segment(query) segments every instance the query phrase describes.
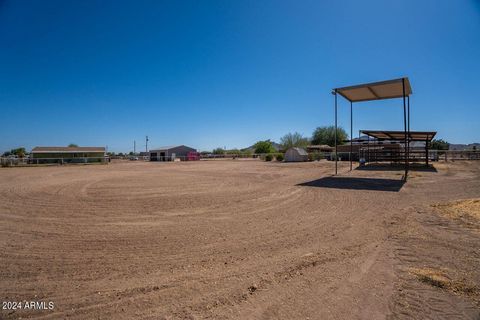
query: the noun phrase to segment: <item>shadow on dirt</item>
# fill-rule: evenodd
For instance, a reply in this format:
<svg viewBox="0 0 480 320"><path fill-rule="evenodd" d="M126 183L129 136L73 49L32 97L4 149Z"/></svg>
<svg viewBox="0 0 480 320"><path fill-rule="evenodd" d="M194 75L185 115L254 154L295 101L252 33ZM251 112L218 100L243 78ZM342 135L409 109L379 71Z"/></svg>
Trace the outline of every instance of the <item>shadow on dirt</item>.
<svg viewBox="0 0 480 320"><path fill-rule="evenodd" d="M312 187L329 188L344 189L361 190L384 191L397 192L401 189L405 182L406 181L400 180L377 178L369 178L347 177L337 177L326 177L311 181L299 184L296 186L305 186Z"/></svg>
<svg viewBox="0 0 480 320"><path fill-rule="evenodd" d="M404 165L402 164L393 164L371 163L364 166L359 166L354 170L373 171L404 171ZM424 164L410 164L409 169L409 171L416 172L437 172L437 170L434 166L430 165L428 167Z"/></svg>

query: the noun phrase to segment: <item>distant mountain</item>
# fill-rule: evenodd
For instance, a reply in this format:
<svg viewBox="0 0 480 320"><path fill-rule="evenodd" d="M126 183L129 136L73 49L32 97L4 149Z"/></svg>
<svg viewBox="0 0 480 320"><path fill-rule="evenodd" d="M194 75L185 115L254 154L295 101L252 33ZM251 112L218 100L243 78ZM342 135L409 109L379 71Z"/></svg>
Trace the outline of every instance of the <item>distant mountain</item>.
<svg viewBox="0 0 480 320"><path fill-rule="evenodd" d="M273 148L277 151L281 150L282 146L278 143L268 140L269 141L272 143ZM249 151L254 152L255 148L253 144L252 146L246 147L248 148L241 149L241 151Z"/></svg>
<svg viewBox="0 0 480 320"><path fill-rule="evenodd" d="M273 148L275 148L278 152L281 148L282 150L282 145L278 144L280 143L272 142L272 144Z"/></svg>
<svg viewBox="0 0 480 320"><path fill-rule="evenodd" d="M474 149L475 146L477 151L478 149L480 152L480 143L472 143L470 144L450 144L449 149L450 150L458 151L465 150L470 150Z"/></svg>

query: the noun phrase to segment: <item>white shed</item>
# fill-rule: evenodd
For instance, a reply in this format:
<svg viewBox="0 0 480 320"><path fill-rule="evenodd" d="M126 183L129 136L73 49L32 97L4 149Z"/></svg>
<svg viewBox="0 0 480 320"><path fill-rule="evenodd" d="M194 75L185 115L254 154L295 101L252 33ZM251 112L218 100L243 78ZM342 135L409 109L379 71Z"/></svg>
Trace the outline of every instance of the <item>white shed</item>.
<svg viewBox="0 0 480 320"><path fill-rule="evenodd" d="M305 150L305 149L297 147L292 147L287 150L285 154L285 161L288 162L299 162L308 161L308 154Z"/></svg>

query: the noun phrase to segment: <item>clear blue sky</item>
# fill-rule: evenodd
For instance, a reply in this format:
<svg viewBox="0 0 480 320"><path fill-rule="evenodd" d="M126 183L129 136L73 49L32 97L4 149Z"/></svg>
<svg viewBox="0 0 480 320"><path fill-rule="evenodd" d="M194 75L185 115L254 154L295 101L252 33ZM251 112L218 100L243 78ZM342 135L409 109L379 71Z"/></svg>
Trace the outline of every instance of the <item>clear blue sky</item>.
<svg viewBox="0 0 480 320"><path fill-rule="evenodd" d="M331 88L365 82L408 76L412 85L412 130L438 130L438 137L454 143L480 142L480 22L480 0L325 1L76 1L0 1L0 152L18 146L31 148L37 145L53 146L70 144L108 146L111 151L131 151L134 139L140 146L148 133L151 147L174 144L185 144L204 150L216 147L239 148L248 146L260 139L278 140L284 133L296 131L309 136L315 127L333 124L333 97L330 93ZM356 136L359 129L403 129L401 100L354 104ZM349 127L349 104L341 101L340 124Z"/></svg>

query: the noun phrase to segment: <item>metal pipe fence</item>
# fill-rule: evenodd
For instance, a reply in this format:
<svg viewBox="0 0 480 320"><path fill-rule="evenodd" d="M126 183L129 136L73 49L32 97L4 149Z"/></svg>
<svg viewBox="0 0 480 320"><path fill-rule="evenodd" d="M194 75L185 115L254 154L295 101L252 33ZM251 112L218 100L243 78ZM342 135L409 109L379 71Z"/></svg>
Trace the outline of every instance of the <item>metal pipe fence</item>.
<svg viewBox="0 0 480 320"><path fill-rule="evenodd" d="M480 160L480 151L472 150L464 150L460 151L448 150L428 150L428 152L421 150L412 150L407 154L409 162L416 162L425 161L428 153L428 161L444 161L469 160ZM403 149L393 150L385 149L378 147L371 147L368 149L359 151L359 153L351 155L354 160L358 160L358 157L368 162L404 162L406 154Z"/></svg>
<svg viewBox="0 0 480 320"><path fill-rule="evenodd" d="M447 151L435 150L430 150L431 154L434 155L437 160L443 160L447 161L458 160L480 160L480 150L465 150L459 151L451 150Z"/></svg>
<svg viewBox="0 0 480 320"><path fill-rule="evenodd" d="M185 156L166 156L153 158L147 157L125 157L121 158L115 157L86 157L64 158L28 158L0 157L0 167L26 166L47 165L53 165L107 163L112 159L150 161L166 162L177 161L193 161ZM380 162L404 162L406 154L403 149L394 150L371 147L365 150L361 149L357 152L314 152L309 154L308 160L312 161L325 159L332 161L336 159L339 161L351 161ZM480 150L464 150L460 151L446 150L428 150L428 161L448 161L475 160L480 160ZM199 160L244 159L254 159L265 160L267 155L271 155L273 160L279 156L284 156L284 153L271 153L269 154L206 154L200 155ZM420 150L410 150L408 157L409 162L424 162L427 152Z"/></svg>
<svg viewBox="0 0 480 320"><path fill-rule="evenodd" d="M337 152L337 160L342 161L349 161L351 156L352 161L357 161L361 158L365 159L367 162L384 161L396 162L397 161L405 161L405 152L402 148L398 149L385 149L380 146L376 147L373 146L366 149L355 152ZM455 160L480 160L480 151L451 151L429 150L429 160L433 161L446 160L444 161ZM260 154L255 153L251 154L200 154L199 160L243 159L259 159L264 160L267 155L271 155L274 158L285 155L284 153L276 152L278 153ZM133 157L139 160L164 162L165 161L193 161L184 156L165 156L163 157ZM309 152L309 161L325 159L335 161L335 152ZM409 161L424 161L426 152L422 150L409 150ZM121 159L130 159L131 157L124 157ZM116 157L111 158L116 160Z"/></svg>
<svg viewBox="0 0 480 320"><path fill-rule="evenodd" d="M243 159L254 158L252 159L259 158L263 158L269 154L202 154L204 155L200 155L200 159L204 160L213 159L211 160L218 159L235 159L240 158L238 159ZM274 157L281 155L285 155L282 153L269 153Z"/></svg>

